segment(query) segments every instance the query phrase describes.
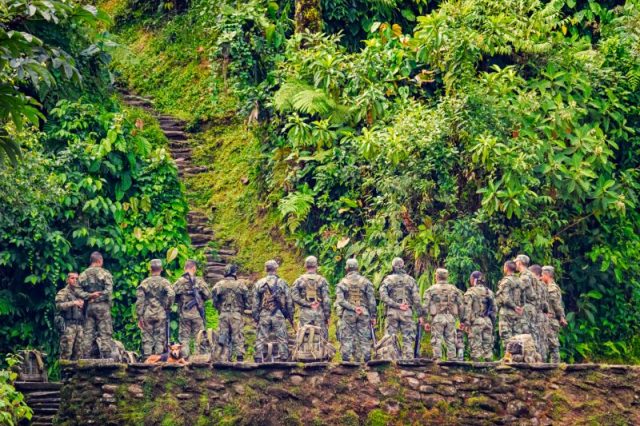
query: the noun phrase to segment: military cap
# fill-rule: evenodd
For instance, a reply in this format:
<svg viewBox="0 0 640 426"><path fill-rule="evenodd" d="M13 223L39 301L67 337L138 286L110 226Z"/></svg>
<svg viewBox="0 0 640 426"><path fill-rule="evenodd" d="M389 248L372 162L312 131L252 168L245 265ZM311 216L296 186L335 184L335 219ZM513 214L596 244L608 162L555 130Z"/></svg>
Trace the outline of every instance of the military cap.
<svg viewBox="0 0 640 426"><path fill-rule="evenodd" d="M436 271L436 277L440 279L444 279L448 277L449 274L447 269L443 268L437 268Z"/></svg>
<svg viewBox="0 0 640 426"><path fill-rule="evenodd" d="M357 270L358 268L358 263L356 259L355 258L351 258L346 260L346 269L349 270Z"/></svg>
<svg viewBox="0 0 640 426"><path fill-rule="evenodd" d="M519 261L528 266L530 262L530 260L529 256L522 254L520 254L515 257L514 261Z"/></svg>
<svg viewBox="0 0 640 426"><path fill-rule="evenodd" d="M545 272L550 274L553 275L555 271L554 267L549 265L546 265L542 267L542 273L546 273Z"/></svg>
<svg viewBox="0 0 640 426"><path fill-rule="evenodd" d="M305 262L305 267L313 268L318 266L318 261L316 257L314 256L309 256L305 259L304 264Z"/></svg>
<svg viewBox="0 0 640 426"><path fill-rule="evenodd" d="M403 259L399 257L395 257L392 261L392 268L397 269L401 269L404 267L404 263Z"/></svg>
<svg viewBox="0 0 640 426"><path fill-rule="evenodd" d="M276 260L271 259L273 260L267 260L269 261L265 262L265 269L268 271L276 271L279 266Z"/></svg>

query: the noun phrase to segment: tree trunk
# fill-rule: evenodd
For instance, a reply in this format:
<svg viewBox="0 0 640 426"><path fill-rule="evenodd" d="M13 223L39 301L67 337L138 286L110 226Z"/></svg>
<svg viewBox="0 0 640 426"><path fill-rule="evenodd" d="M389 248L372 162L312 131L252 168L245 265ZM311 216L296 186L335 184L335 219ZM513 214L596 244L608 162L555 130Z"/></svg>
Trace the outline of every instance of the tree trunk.
<svg viewBox="0 0 640 426"><path fill-rule="evenodd" d="M307 31L311 33L316 33L322 31L322 18L320 0L296 0L295 5L295 33L301 33Z"/></svg>

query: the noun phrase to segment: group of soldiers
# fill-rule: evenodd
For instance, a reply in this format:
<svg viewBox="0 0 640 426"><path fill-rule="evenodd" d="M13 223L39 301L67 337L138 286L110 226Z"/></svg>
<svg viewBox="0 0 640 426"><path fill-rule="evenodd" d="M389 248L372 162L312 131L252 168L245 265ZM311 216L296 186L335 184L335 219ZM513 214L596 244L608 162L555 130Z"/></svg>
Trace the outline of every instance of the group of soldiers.
<svg viewBox="0 0 640 426"><path fill-rule="evenodd" d="M420 335L423 330L430 333L433 358L462 360L464 352L464 334L466 334L472 360L493 360L494 326L498 313L499 335L503 343L516 334L531 334L542 359L559 362L558 331L566 323L560 290L554 280L554 269L550 266L529 266L529 257L519 254L515 260L504 263L504 278L500 281L495 295L487 286L484 275L478 271L472 272L466 294L448 282L448 270L440 268L435 273L436 283L426 290L422 299L415 279L405 272L402 258L394 258L391 265L392 272L383 279L378 292L385 311L384 334L399 342L399 356L406 359L420 356ZM287 321L294 327L294 308L298 308L298 329L308 326L316 326L327 340L332 307L328 282L318 271L318 260L311 255L304 261L305 271L291 286L277 274L279 264L272 259L265 263L266 276L256 282L251 291L243 280L238 279L236 265L227 265L224 278L211 288L197 273L197 263L191 260L186 261L183 274L173 285L162 275L162 261L155 259L150 262L150 276L142 281L137 290L136 313L142 336L142 356L167 352L170 337L169 320L172 304L177 303L179 319L179 338L184 358L190 355L190 344L206 327L204 301L211 299L219 314L218 343L225 348L225 358L242 362L245 358L244 315L251 313L257 329L254 357L255 362L262 362L267 344L277 347L276 359L285 360L289 358ZM80 274L69 273L66 286L56 295L56 307L66 322L59 346L62 359L95 358L112 358L113 345L111 312L113 288L113 277L103 266L103 255L94 251L89 268ZM338 319L337 333L342 361L369 361L375 348L377 308L374 286L371 281L360 274L357 259L346 260L346 273L335 289L335 313Z"/></svg>

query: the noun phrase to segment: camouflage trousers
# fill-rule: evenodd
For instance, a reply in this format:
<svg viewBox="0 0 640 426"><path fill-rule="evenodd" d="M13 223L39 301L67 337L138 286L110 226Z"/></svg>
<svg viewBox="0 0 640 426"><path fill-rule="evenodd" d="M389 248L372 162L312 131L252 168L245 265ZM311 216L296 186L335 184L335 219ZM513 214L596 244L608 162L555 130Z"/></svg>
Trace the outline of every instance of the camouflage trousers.
<svg viewBox="0 0 640 426"><path fill-rule="evenodd" d="M385 321L385 334L390 335L395 335L400 334L402 343L401 346L402 359L410 359L414 358L414 348L416 336L416 325L413 319L413 314L412 310L403 311L399 309L392 308L388 308Z"/></svg>
<svg viewBox="0 0 640 426"><path fill-rule="evenodd" d="M434 358L440 359L444 359L442 351L442 346L446 347L448 359L456 359L456 318L451 314L437 314L432 318L431 325L431 344Z"/></svg>
<svg viewBox="0 0 640 426"><path fill-rule="evenodd" d="M464 360L464 352L465 346L464 335L464 331L458 328L456 328L456 340L455 344L456 350L455 360L462 361Z"/></svg>
<svg viewBox="0 0 640 426"><path fill-rule="evenodd" d="M261 311L257 327L257 333L255 347L255 353L254 358L262 358L264 353L265 348L269 342L271 332L275 336L278 352L278 358L282 361L286 361L289 355L288 346L288 338L286 322L287 321L283 314L279 310L272 315L269 311Z"/></svg>
<svg viewBox="0 0 640 426"><path fill-rule="evenodd" d="M537 323L539 330L538 352L540 353L544 362L546 362L549 352L549 343L548 345L549 337L549 320L546 314L542 312L538 312Z"/></svg>
<svg viewBox="0 0 640 426"><path fill-rule="evenodd" d="M372 341L370 329L370 316L367 314L356 315L355 311L344 310L339 322L340 345L342 360L359 362L363 360L368 362L371 357L371 351Z"/></svg>
<svg viewBox="0 0 640 426"><path fill-rule="evenodd" d="M324 314L321 308L316 309L304 307L300 309L299 320L299 329L307 325L313 325L321 328L323 332L323 336L326 340L328 337L328 329Z"/></svg>
<svg viewBox="0 0 640 426"><path fill-rule="evenodd" d="M518 314L511 310L501 309L499 313L499 322L498 326L499 334L501 340L501 344L504 346L509 338L515 335L523 334L521 331L523 322L521 318Z"/></svg>
<svg viewBox="0 0 640 426"><path fill-rule="evenodd" d="M218 334L219 342L224 348L226 354L228 354L228 361L235 355L235 356L243 358L245 354L244 323L244 318L240 312L221 312L219 315L219 323Z"/></svg>
<svg viewBox="0 0 640 426"><path fill-rule="evenodd" d="M468 336L468 340L470 348L471 358L474 361L484 360L491 361L493 357L493 347L494 341L493 324L490 318L486 317L482 317L474 320L470 327L470 331Z"/></svg>
<svg viewBox="0 0 640 426"><path fill-rule="evenodd" d="M198 315L196 316L181 316L179 320L179 340L182 347L182 356L186 358L190 355L190 346L192 339L194 339L200 331L205 329L203 318Z"/></svg>
<svg viewBox="0 0 640 426"><path fill-rule="evenodd" d="M92 347L95 341L98 348L100 358L112 358L112 351L113 347L112 338L113 331L112 327L111 308L110 304L105 302L98 303L89 303L87 309L87 317L83 329L82 352L84 358L90 358L92 351Z"/></svg>
<svg viewBox="0 0 640 426"><path fill-rule="evenodd" d="M66 322L64 331L60 339L60 359L72 360L76 360L82 357L83 353L82 351L83 337L83 326L80 322L74 323Z"/></svg>
<svg viewBox="0 0 640 426"><path fill-rule="evenodd" d="M560 344L558 336L560 328L560 324L555 318L549 320L547 339L549 356L549 362L554 363L560 363L560 357L559 348Z"/></svg>
<svg viewBox="0 0 640 426"><path fill-rule="evenodd" d="M167 350L166 323L166 316L159 317L144 317L142 318L144 325L142 329L142 355L146 357L153 354L162 354Z"/></svg>

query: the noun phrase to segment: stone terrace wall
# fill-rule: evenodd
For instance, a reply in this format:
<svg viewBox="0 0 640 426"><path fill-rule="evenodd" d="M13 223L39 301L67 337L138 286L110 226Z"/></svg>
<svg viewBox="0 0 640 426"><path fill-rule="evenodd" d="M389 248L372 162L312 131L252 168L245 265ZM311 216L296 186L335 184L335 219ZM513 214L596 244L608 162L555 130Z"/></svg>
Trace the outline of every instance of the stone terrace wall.
<svg viewBox="0 0 640 426"><path fill-rule="evenodd" d="M373 362L368 365L315 363L306 365L290 363L257 364L204 364L185 367L86 363L63 364L64 383L61 392L61 403L57 424L142 425L197 425L220 424L272 425L447 424L473 425L496 424L570 425L579 424L640 424L640 367L589 365L568 365L564 366L484 363L436 363L421 360L403 363Z"/></svg>

